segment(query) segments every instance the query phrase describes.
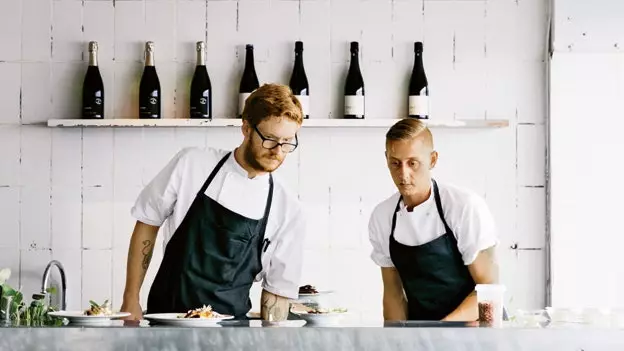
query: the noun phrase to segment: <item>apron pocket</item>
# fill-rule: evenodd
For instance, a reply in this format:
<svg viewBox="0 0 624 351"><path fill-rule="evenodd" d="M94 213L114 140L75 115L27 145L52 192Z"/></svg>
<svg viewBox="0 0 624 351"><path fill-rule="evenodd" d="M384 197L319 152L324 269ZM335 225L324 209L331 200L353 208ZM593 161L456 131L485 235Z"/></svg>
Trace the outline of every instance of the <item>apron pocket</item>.
<svg viewBox="0 0 624 351"><path fill-rule="evenodd" d="M240 240L235 237L217 241L213 247L197 247L201 252L193 256L191 267L197 272L197 275L218 284L230 284L235 280L236 274L241 268L247 264L244 258L248 256L248 252L252 247L252 240Z"/></svg>

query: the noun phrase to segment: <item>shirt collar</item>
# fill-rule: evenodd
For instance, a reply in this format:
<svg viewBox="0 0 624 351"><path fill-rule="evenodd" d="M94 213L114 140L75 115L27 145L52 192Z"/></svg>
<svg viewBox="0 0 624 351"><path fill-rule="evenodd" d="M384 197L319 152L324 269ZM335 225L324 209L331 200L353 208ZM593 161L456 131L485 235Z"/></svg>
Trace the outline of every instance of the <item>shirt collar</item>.
<svg viewBox="0 0 624 351"><path fill-rule="evenodd" d="M268 172L261 175L257 175L257 176L253 178L249 178L247 170L244 169L238 162L235 158L234 155L236 149L234 149L231 154L228 158L226 162L230 169L234 171L235 173L240 175L244 177L246 179L250 181L264 180L268 179L269 174Z"/></svg>
<svg viewBox="0 0 624 351"><path fill-rule="evenodd" d="M415 212L422 208L429 207L431 204L434 198L434 194L433 181L430 181L430 194L428 198L420 204L414 207L414 208L412 212ZM407 209L404 203L402 198L401 197L400 204L400 210L407 212Z"/></svg>

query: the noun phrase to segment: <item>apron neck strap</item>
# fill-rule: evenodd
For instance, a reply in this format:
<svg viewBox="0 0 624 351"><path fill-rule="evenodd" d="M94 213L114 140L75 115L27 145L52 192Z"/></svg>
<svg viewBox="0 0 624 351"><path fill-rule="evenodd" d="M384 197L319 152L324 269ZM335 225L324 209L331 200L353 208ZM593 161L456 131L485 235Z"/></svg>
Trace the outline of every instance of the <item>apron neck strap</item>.
<svg viewBox="0 0 624 351"><path fill-rule="evenodd" d="M198 193L198 195L204 193L209 185L215 177L218 172L222 167L232 152L230 151L221 159L212 171L207 179L202 186Z"/></svg>
<svg viewBox="0 0 624 351"><path fill-rule="evenodd" d="M446 221L445 218L443 211L441 200L438 187L436 181L432 179L434 196L436 204L436 206L439 216L445 227L446 234L447 233L451 233L452 231Z"/></svg>
<svg viewBox="0 0 624 351"><path fill-rule="evenodd" d="M437 183L433 178L432 180L434 197L438 214L445 228L446 233L451 233L452 231L446 222L442 207L441 200ZM394 230L396 225L396 214L400 209L400 204L403 196L399 196L399 198L393 213L391 231L391 236L395 235L394 234Z"/></svg>

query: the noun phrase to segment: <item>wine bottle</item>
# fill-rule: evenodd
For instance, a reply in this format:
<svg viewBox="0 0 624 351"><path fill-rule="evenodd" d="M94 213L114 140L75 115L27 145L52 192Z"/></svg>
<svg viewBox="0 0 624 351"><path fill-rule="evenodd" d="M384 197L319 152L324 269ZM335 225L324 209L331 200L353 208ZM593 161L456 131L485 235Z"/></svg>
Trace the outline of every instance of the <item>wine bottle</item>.
<svg viewBox="0 0 624 351"><path fill-rule="evenodd" d="M346 80L344 95L345 95L344 106L344 119L363 119L365 115L365 97L364 82L359 65L359 46L358 42L351 42L350 46L351 58L350 65Z"/></svg>
<svg viewBox="0 0 624 351"><path fill-rule="evenodd" d="M429 99L428 81L424 69L422 53L423 53L423 46L422 42L415 42L414 47L415 56L414 60L414 64L409 86L408 109L408 115L410 118L429 119L429 104L428 97Z"/></svg>
<svg viewBox="0 0 624 351"><path fill-rule="evenodd" d="M254 47L250 44L246 44L246 56L245 65L243 73L240 84L239 93L239 118L241 118L245 103L250 94L259 87L259 81L255 70L254 61Z"/></svg>
<svg viewBox="0 0 624 351"><path fill-rule="evenodd" d="M295 62L289 84L291 89L301 104L304 118L309 118L309 86L303 63L303 43L300 41L296 41L295 46Z"/></svg>
<svg viewBox="0 0 624 351"><path fill-rule="evenodd" d="M93 41L89 43L89 65L86 72L83 84L82 97L82 115L84 119L104 119L104 88L102 78L98 66L98 43Z"/></svg>
<svg viewBox="0 0 624 351"><path fill-rule="evenodd" d="M159 79L154 64L154 43L150 41L146 43L145 50L145 65L139 88L139 118L146 119L156 119L161 118L161 91Z"/></svg>
<svg viewBox="0 0 624 351"><path fill-rule="evenodd" d="M197 63L190 87L190 118L195 118L212 119L212 93L210 80L205 63L205 43L202 41L196 43L197 57Z"/></svg>

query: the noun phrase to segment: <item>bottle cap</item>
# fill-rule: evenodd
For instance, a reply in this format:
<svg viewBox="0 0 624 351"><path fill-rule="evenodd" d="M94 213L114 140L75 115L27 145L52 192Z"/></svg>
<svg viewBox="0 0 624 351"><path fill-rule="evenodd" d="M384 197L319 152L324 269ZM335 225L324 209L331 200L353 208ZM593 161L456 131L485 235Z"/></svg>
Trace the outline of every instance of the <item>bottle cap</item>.
<svg viewBox="0 0 624 351"><path fill-rule="evenodd" d="M414 48L415 52L420 53L423 51L423 43L421 42L415 42L414 44Z"/></svg>

